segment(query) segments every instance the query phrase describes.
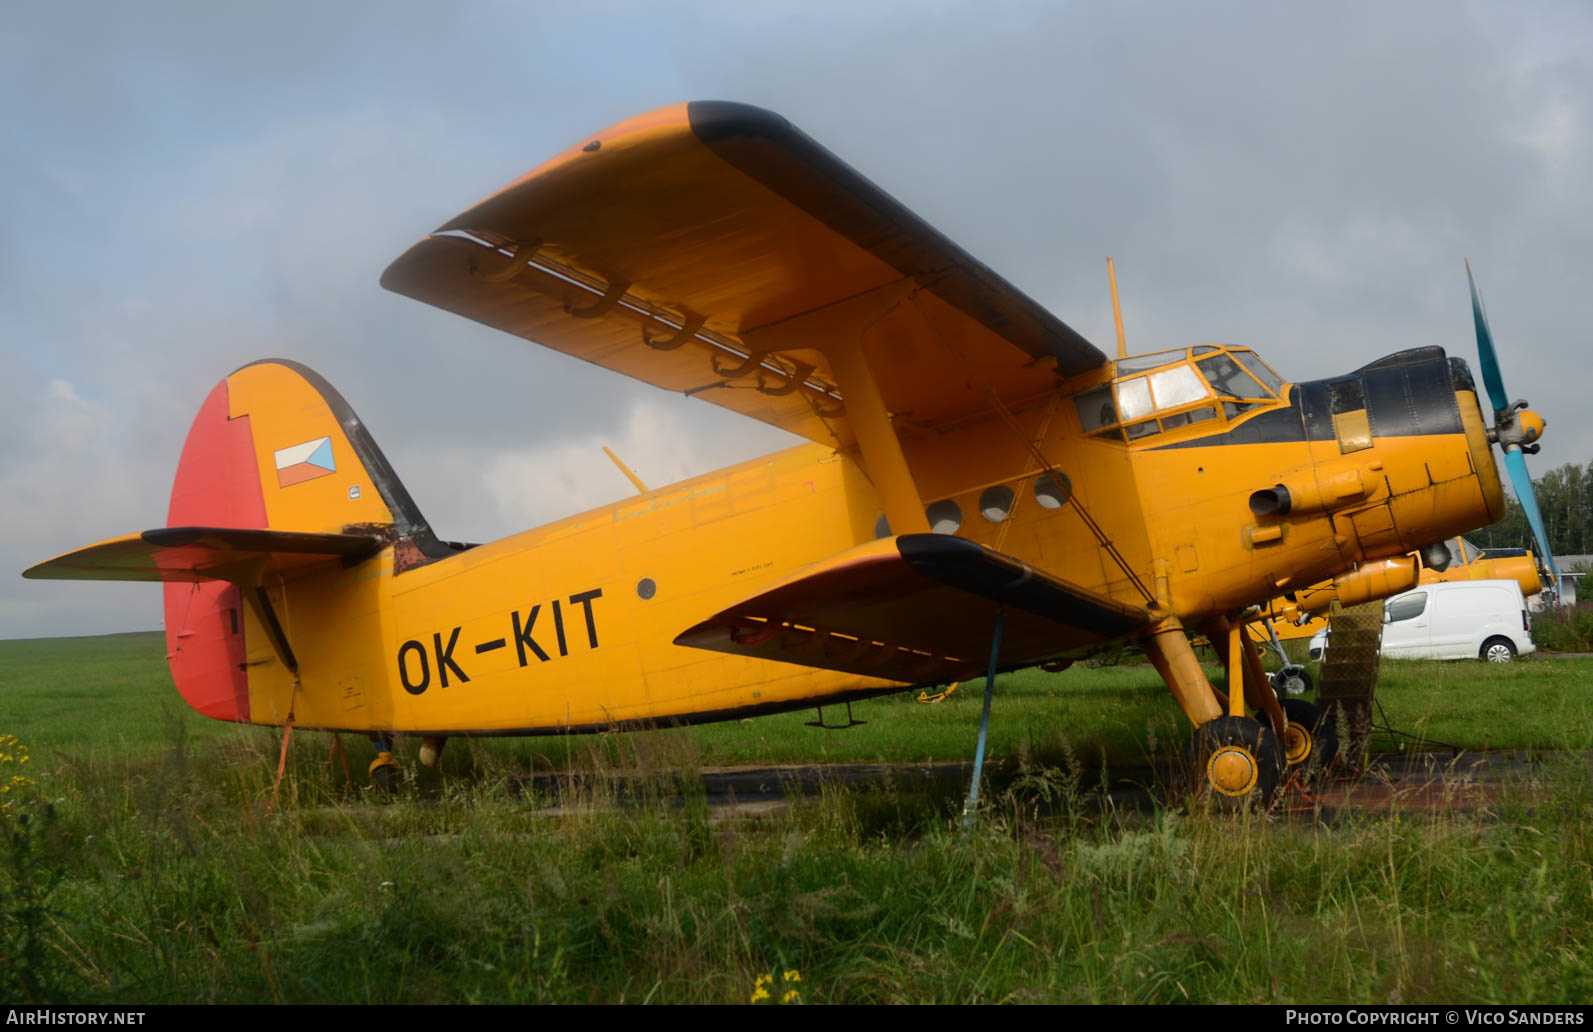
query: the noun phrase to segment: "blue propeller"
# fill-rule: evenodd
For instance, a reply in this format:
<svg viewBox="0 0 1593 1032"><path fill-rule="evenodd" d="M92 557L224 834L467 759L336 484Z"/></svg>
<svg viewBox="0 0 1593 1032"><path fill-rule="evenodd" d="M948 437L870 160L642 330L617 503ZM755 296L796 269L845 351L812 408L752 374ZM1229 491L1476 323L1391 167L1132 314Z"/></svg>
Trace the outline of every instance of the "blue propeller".
<svg viewBox="0 0 1593 1032"><path fill-rule="evenodd" d="M1523 445L1535 453L1539 428L1524 425L1516 416L1525 409L1526 402L1511 402L1505 390L1492 335L1468 260L1466 264L1472 304L1482 378L1495 413L1496 426L1493 432L1504 452L1506 467L1517 498L1527 518L1544 561L1552 577L1551 591L1557 595L1560 579L1553 552L1549 544L1531 480L1526 467Z"/></svg>

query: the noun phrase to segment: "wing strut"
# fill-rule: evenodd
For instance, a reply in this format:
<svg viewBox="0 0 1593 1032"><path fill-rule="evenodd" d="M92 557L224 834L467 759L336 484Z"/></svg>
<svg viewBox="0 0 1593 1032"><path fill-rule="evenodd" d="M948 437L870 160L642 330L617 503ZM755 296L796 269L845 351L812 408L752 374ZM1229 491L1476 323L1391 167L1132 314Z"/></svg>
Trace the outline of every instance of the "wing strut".
<svg viewBox="0 0 1593 1032"><path fill-rule="evenodd" d="M1004 623L1004 607L997 610L987 674L983 706L969 793L964 812L964 831L971 831L978 800L994 686Z"/></svg>
<svg viewBox="0 0 1593 1032"><path fill-rule="evenodd" d="M905 277L834 303L740 334L749 347L766 351L819 347L829 359L869 476L879 496L893 534L928 533L930 529L924 509L863 344L870 330L919 287L915 278Z"/></svg>

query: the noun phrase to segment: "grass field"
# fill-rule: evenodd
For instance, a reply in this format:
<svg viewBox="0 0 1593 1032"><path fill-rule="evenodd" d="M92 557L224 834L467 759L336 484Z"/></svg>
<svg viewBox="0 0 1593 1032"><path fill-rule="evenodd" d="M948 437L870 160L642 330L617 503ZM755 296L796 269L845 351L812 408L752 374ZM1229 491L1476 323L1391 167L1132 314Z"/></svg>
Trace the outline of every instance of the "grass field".
<svg viewBox="0 0 1593 1032"><path fill-rule="evenodd" d="M189 712L169 685L159 635L0 642L0 732L20 741L0 746L5 861L0 877L0 982L6 999L83 1002L308 1002L609 1001L798 1002L1105 1001L1585 1001L1593 992L1586 950L1593 925L1593 798L1585 753L1593 744L1593 661L1544 659L1510 665L1385 663L1380 695L1392 723L1468 747L1542 750L1542 758L1486 808L1292 818L1104 810L1087 794L1101 765L1135 764L1181 747L1185 724L1149 668L1129 666L1005 677L998 685L990 753L1009 767L973 835L961 835L954 793L832 787L758 820L716 821L700 793L678 798L664 776L724 763L968 759L981 700L973 685L930 707L900 696L853 705L868 725L837 733L803 727L811 712L708 727L567 739L454 741L442 774L392 803L347 795L326 762L326 735L298 734L278 810L265 814L280 732L215 724ZM554 817L520 793L525 773L552 767L594 770ZM618 806L614 776L661 775ZM348 742L357 781L370 747Z"/></svg>

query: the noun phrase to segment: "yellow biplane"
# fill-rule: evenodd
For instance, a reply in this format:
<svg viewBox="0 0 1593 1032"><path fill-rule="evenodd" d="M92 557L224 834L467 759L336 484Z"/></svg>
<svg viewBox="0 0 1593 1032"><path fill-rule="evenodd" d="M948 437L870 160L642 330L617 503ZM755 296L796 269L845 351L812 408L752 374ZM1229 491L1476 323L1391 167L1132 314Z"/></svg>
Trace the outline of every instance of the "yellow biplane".
<svg viewBox="0 0 1593 1032"><path fill-rule="evenodd" d="M1197 345L1113 360L779 116L750 106L710 101L660 108L584 140L426 236L385 270L383 286L545 346L784 428L812 442L483 545L447 542L431 528L344 397L307 367L268 359L233 371L206 398L183 449L165 527L104 542L34 566L26 576L163 581L169 660L178 689L199 712L223 720L367 733L380 743L372 778L391 778L393 735L425 736L424 760L449 736L546 734L728 719L839 702L1040 664L1055 666L1122 643L1140 643L1195 728L1194 757L1206 788L1223 800L1267 796L1298 749L1243 625L1255 605L1292 588L1331 579L1342 596L1390 588L1383 561L1498 520L1504 503L1489 441L1530 445L1542 421L1514 407L1490 431L1467 365L1434 347L1398 353L1335 379L1289 384L1248 348ZM1232 690L1210 684L1188 640L1197 629L1220 646Z"/></svg>

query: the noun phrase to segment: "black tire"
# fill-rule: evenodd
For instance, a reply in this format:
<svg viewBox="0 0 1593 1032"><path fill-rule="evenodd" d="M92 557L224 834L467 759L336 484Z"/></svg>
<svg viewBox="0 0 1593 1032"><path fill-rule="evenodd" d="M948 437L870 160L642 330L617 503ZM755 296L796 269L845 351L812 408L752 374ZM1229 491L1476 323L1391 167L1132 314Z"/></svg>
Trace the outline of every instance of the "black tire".
<svg viewBox="0 0 1593 1032"><path fill-rule="evenodd" d="M1518 653L1515 645L1510 639L1500 636L1495 636L1486 640L1479 651L1479 659L1490 662L1506 663L1514 660Z"/></svg>
<svg viewBox="0 0 1593 1032"><path fill-rule="evenodd" d="M1314 683L1304 666L1292 665L1281 669L1270 676L1270 681L1281 703L1290 697L1310 694L1314 688Z"/></svg>
<svg viewBox="0 0 1593 1032"><path fill-rule="evenodd" d="M1312 704L1299 699L1286 699L1281 704L1290 725L1291 740L1284 743L1286 761L1291 767L1303 765L1307 778L1314 778L1317 774L1330 768L1337 756L1339 746L1337 731L1334 721ZM1292 748L1296 755L1291 759L1288 755Z"/></svg>
<svg viewBox="0 0 1593 1032"><path fill-rule="evenodd" d="M1263 808L1270 804L1284 766L1282 746L1270 729L1255 719L1224 716L1211 721L1197 729L1186 750L1187 783L1192 801L1223 811L1237 811L1252 806Z"/></svg>

